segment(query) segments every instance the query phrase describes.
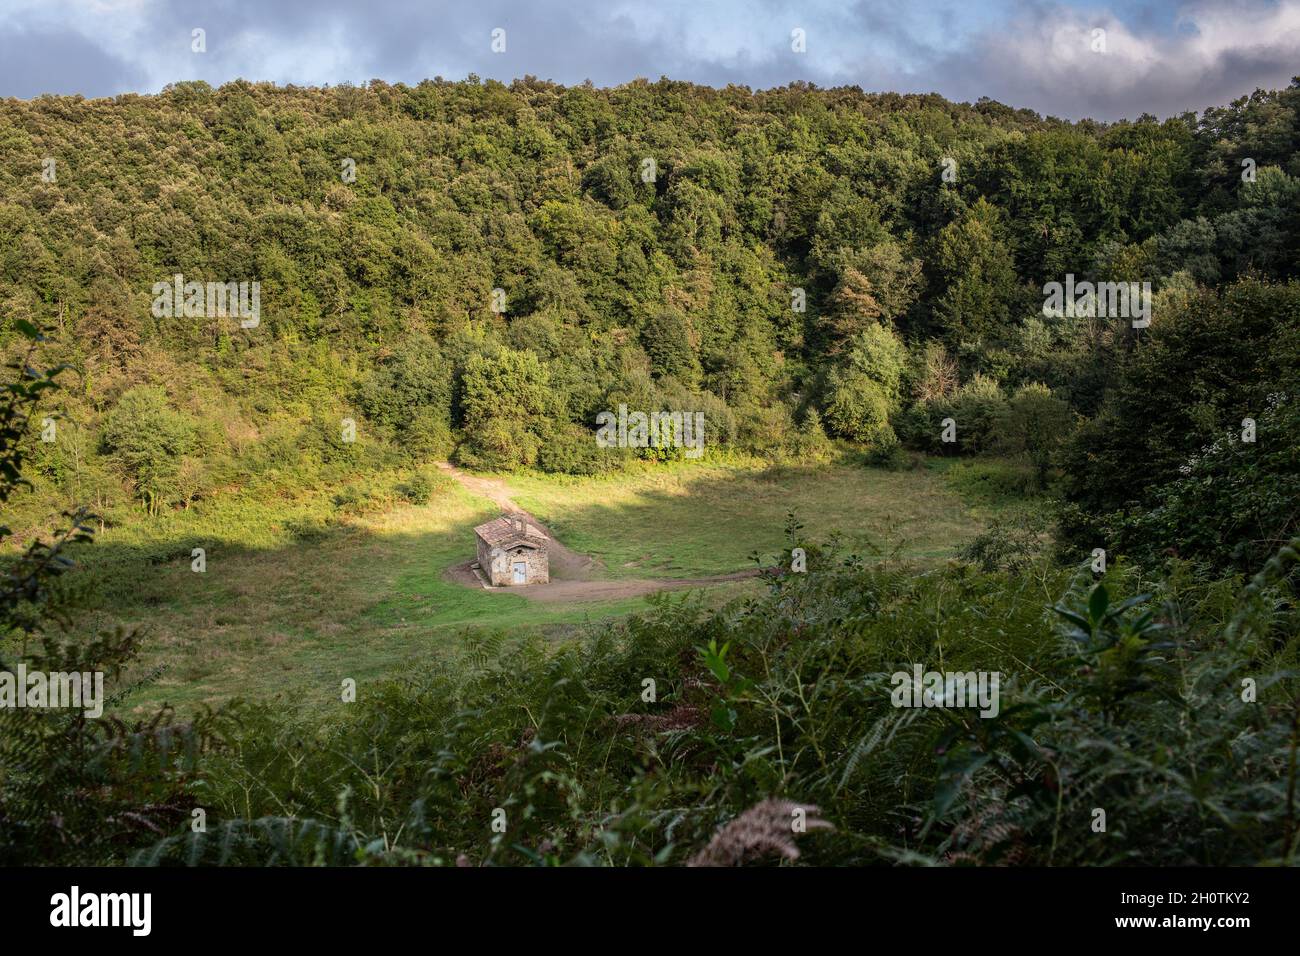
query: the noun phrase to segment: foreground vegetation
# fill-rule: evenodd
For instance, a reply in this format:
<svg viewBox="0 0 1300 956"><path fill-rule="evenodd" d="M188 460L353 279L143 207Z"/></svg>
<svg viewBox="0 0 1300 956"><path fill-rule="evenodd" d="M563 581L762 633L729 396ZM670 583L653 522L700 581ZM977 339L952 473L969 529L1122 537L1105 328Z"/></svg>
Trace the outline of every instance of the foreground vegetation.
<svg viewBox="0 0 1300 956"><path fill-rule="evenodd" d="M224 822L206 834L177 836L140 857L150 862L681 863L709 842L716 828L774 792L834 825L798 841L807 861L818 863L1223 864L1294 861L1297 702L1277 670L1294 662L1294 611L1277 618L1268 590L1297 557L1293 547L1237 603L1233 589L1158 582L1155 594L1120 602L1142 583L1135 574L1114 573L1103 584L1053 574L1038 582L972 572L838 564L838 555L820 552L808 575L783 575L764 598L714 614L667 598L649 615L608 627L557 653L531 643L375 686L355 708L324 722L286 720L280 711L248 711L235 743L212 759L205 799ZM1002 669L1003 709L995 720L944 710L898 710L890 705L889 674L917 660L949 669ZM1059 610L1044 613L1043 588L1061 589ZM1258 681L1259 702L1242 702L1242 678ZM788 838L789 816L772 825L769 840ZM657 680L659 700L642 701L645 678ZM490 829L496 808L505 810L505 833ZM1097 808L1105 810L1105 832L1095 830ZM317 757L300 759L306 741Z"/></svg>

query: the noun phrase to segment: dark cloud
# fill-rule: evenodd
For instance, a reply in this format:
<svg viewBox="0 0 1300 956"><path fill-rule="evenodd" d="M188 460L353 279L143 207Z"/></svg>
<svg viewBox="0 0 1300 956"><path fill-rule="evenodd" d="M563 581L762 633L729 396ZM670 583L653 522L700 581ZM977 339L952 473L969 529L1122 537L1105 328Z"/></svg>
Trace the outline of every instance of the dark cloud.
<svg viewBox="0 0 1300 956"><path fill-rule="evenodd" d="M1168 31L1137 30L1113 15L1083 13L1055 5L1028 7L1003 27L983 34L967 49L936 61L932 73L944 79L940 91L956 99L973 99L981 95L1051 115L1108 120L1148 113L1166 116L1226 103L1258 88L1284 88L1300 69L1300 1L1284 0L1280 3L1222 0L1212 4L1187 4L1168 18ZM1095 29L1105 29L1105 51L1093 50Z"/></svg>
<svg viewBox="0 0 1300 956"><path fill-rule="evenodd" d="M985 96L1059 116L1109 119L1149 112L1166 115L1228 101L1259 86L1285 86L1300 59L1300 0L1217 0L1213 5L1154 0L1094 11L1035 0L995 0L986 6L942 3L907 8L886 0L715 0L705 4L674 0L575 0L521 4L499 0L283 0L185 0L173 3L97 0L89 7L66 0L43 0L0 31L0 95L30 96L46 91L109 95L126 91L153 92L172 80L203 79L215 85L237 77L304 84L363 82L372 78L411 83L430 77L462 78L470 73L505 80L530 75L565 83L621 84L637 77L669 77L714 85L781 86L795 80L907 92L937 92L962 101ZM1107 29L1108 50L1101 56L1088 51L1090 30ZM808 53L790 51L790 29L796 25L808 30ZM500 56L490 50L491 31L499 25L507 30L507 52ZM191 30L206 30L207 52L190 52Z"/></svg>
<svg viewBox="0 0 1300 956"><path fill-rule="evenodd" d="M115 56L76 32L68 30L6 28L0 31L0 96L30 98L44 93L79 94L89 97L105 96L140 88L148 81L146 72L130 62Z"/></svg>

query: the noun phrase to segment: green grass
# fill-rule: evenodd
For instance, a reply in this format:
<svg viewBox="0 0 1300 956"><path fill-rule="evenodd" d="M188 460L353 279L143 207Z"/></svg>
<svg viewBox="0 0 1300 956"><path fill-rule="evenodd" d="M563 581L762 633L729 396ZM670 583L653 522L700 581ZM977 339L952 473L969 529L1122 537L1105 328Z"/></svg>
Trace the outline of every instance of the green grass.
<svg viewBox="0 0 1300 956"><path fill-rule="evenodd" d="M128 707L167 701L182 710L231 698L268 699L279 695L312 709L337 701L344 678L363 682L393 675L494 632L512 635L533 631L558 640L585 622L625 615L645 607L645 597L557 605L463 587L443 577L445 569L473 557L472 526L496 514L495 506L455 485L442 485L428 505L393 504L373 514L340 518L327 491L290 500L267 500L245 493L207 502L188 511L106 530L84 556L101 594L97 609L80 620L82 630L140 626L147 630L146 652L132 671L137 675L162 667L161 677L129 696ZM544 519L568 546L597 555L611 579L705 576L753 567L751 552L772 555L785 547L786 513L796 512L810 541L839 531L849 541L903 542L902 555L924 561L946 558L981 528L982 520L938 475L929 471L889 472L836 464L807 469L737 464L663 466L608 479L577 479L535 475L506 478L515 500ZM703 598L716 605L762 586L752 579L708 588ZM207 548L207 571L190 570L190 547ZM327 528L305 538L287 528L304 525Z"/></svg>
<svg viewBox="0 0 1300 956"><path fill-rule="evenodd" d="M923 470L894 472L839 463L810 467L774 467L751 464L661 466L641 473L584 479L531 476L510 479L517 503L543 518L568 545L601 558L611 577L680 577L724 573L752 566L751 551L769 556L788 546L784 530L790 511L803 524L802 538L817 541L839 532L849 544L874 544L890 550L901 542L901 555L921 562L945 558L983 526L979 516L938 477Z"/></svg>
<svg viewBox="0 0 1300 956"><path fill-rule="evenodd" d="M264 699L283 693L310 707L337 700L343 678L363 681L393 674L459 644L460 634L480 629L517 633L531 628L552 634L584 622L630 613L644 605L643 599L545 606L517 596L470 589L444 579L443 570L472 556L472 527L492 514L490 507L456 487L426 506L401 505L375 517L358 518L312 542L285 541L280 547L250 547L225 538L207 548L207 570L201 574L191 571L188 542L179 540L180 557L156 565L143 562L132 574L134 593L108 601L84 622L90 627L139 626L148 629L147 651L135 671L141 674L165 665L161 679L129 698L130 706L166 701L181 707L231 698ZM131 573L119 558L101 565L101 572L111 564L118 577ZM110 531L103 543L107 551L117 545Z"/></svg>

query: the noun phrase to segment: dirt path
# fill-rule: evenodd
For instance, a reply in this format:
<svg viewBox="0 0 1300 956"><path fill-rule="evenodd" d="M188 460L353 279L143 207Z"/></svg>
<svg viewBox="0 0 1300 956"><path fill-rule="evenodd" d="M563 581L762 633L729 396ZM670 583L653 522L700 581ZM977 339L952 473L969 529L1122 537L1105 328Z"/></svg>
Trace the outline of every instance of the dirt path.
<svg viewBox="0 0 1300 956"><path fill-rule="evenodd" d="M522 513L550 538L549 555L550 583L524 587L483 589L495 594L508 593L546 603L609 600L639 596L663 590L672 590L741 580L757 575L758 569L750 569L729 574L698 578L600 580L603 568L595 558L572 550L559 541L544 523L514 502L505 483L498 479L470 475L447 463L439 463L437 467L473 494L488 499L503 511ZM467 587L482 588L482 583L471 568L475 561L471 560L447 569L446 577Z"/></svg>
<svg viewBox="0 0 1300 956"><path fill-rule="evenodd" d="M524 515L551 539L548 554L550 575L553 580L576 582L593 580L600 570L597 562L590 556L576 552L561 543L547 526L535 516L520 507L511 499L508 488L503 481L468 474L447 463L438 463L439 469L462 484L471 493L490 500L504 512L517 512ZM470 581L481 587L468 568L472 561L465 565ZM520 589L526 591L535 590L543 585Z"/></svg>

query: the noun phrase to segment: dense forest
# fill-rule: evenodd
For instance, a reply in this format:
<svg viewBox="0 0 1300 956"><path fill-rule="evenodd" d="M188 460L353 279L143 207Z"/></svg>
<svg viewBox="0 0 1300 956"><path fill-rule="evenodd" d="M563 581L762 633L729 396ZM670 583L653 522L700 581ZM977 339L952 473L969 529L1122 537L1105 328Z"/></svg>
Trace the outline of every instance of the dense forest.
<svg viewBox="0 0 1300 956"><path fill-rule="evenodd" d="M1164 121L1068 122L1001 105L797 85L766 91L643 81L612 89L469 81L315 89L244 83L177 83L155 96L0 100L0 349L26 373L8 387L3 494L13 544L33 543L76 504L94 509L99 525L139 521L237 491L266 498L446 458L470 468L595 475L683 454L670 446L608 452L594 442L597 414L620 406L705 413L708 457L742 454L805 464L851 448L864 466L905 470L934 455L1017 461L1024 488L1051 495L1051 555L996 527L956 565L926 572L813 547L827 573L799 576L777 555L768 596L721 612L668 602L556 654L529 644L392 682L345 720L321 726L260 709L70 730L23 713L5 753L25 769L2 779L0 858L21 859L25 846L73 862L492 862L683 862L742 809L789 790L815 801L838 832L805 841L821 863L1231 863L1295 859L1296 704L1253 709L1232 690L1246 674L1280 683L1296 652L1295 568L1300 490L1300 84ZM934 713L890 714L878 682L942 613L967 634L991 633L1030 673L999 721L945 724ZM48 637L45 662L130 660L136 636L120 634L81 651L48 635L64 601L62 567L35 543L5 578L8 629ZM259 321L157 315L154 286L178 276L201 282L260 282ZM1151 283L1150 326L1090 310L1044 310L1046 285L1072 281ZM1066 833L1101 800L1128 838L1122 848ZM643 675L670 673L669 713L628 708ZM1132 561L1101 586L1067 571L1099 548ZM198 793L222 823L203 837L185 830ZM501 805L511 807L511 834L465 835ZM293 758L313 733L327 743L309 774ZM1043 590L1052 594L1061 639L1044 638ZM390 772L382 781L349 776L381 753ZM97 523L78 515L68 540L87 538ZM62 440L40 441L41 417L53 417ZM88 762L61 749L71 740L102 755Z"/></svg>
<svg viewBox="0 0 1300 956"><path fill-rule="evenodd" d="M587 473L619 466L590 439L598 412L618 407L704 411L710 449L815 459L831 436L870 446L875 462L899 464L904 449L953 454L1019 453L1067 475L1066 542L1086 552L1095 537L1158 554L1172 544L1167 529L1198 505L1181 465L1250 418L1281 430L1295 421L1298 291L1291 283L1300 251L1300 87L1260 93L1201 115L1108 124L1063 122L1001 105L795 86L759 93L663 81L604 90L523 80L510 86L473 80L323 89L183 82L157 95L100 100L48 97L0 104L0 304L6 316L53 326L52 342L81 375L57 409L77 440L40 446L33 468L47 492L36 522L76 499L119 521L143 502L152 510L185 506L223 488L312 482L328 471L449 455L473 466ZM1149 330L1118 319L1044 314L1043 287L1070 274L1081 281L1150 281L1155 297ZM153 317L153 286L178 274L202 282L260 281L261 321ZM1183 543L1208 560L1220 539L1250 537L1245 567L1285 530L1269 500L1245 496ZM1206 474L1239 466L1223 447L1194 466ZM1261 448L1251 466L1271 475L1288 464ZM358 421L357 442L340 441L341 419ZM947 417L957 422L957 442L940 440Z"/></svg>

